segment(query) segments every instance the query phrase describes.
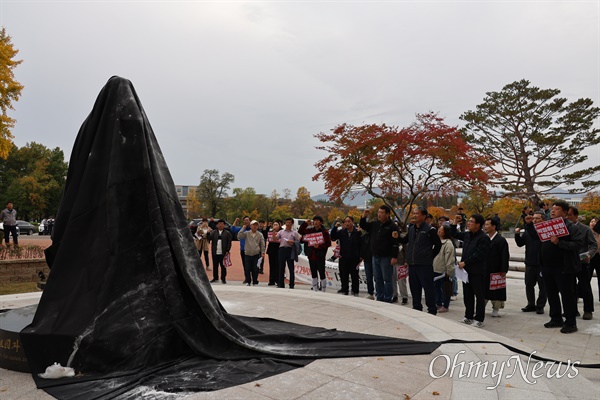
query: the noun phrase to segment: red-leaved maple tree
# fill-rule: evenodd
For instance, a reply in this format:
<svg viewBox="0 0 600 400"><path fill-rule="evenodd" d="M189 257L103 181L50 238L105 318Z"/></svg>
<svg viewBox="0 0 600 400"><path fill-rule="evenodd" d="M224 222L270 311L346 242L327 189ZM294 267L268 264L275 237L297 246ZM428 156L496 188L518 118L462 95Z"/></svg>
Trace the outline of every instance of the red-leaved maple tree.
<svg viewBox="0 0 600 400"><path fill-rule="evenodd" d="M333 199L355 196L362 191L380 199L393 210L398 220L407 223L410 217L410 211L417 202L435 195L447 195L475 187L483 188L489 176L483 166L483 156L477 153L464 139L459 129L445 124L443 119L434 113L416 114L416 121L408 127L400 128L383 124L374 124L358 126L342 124L332 129L330 133L320 133L314 136L324 144L316 148L329 154L314 165L319 171L312 180L323 180L325 184L325 191Z"/></svg>

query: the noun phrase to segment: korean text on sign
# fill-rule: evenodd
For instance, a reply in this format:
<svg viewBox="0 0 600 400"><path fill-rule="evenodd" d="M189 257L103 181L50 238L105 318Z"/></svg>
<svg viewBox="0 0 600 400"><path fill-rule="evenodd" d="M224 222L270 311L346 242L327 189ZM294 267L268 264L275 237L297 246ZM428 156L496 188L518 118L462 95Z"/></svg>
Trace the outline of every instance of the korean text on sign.
<svg viewBox="0 0 600 400"><path fill-rule="evenodd" d="M500 273L491 273L490 276L490 290L494 290L506 288L506 276Z"/></svg>
<svg viewBox="0 0 600 400"><path fill-rule="evenodd" d="M322 232L319 232L315 233L307 234L303 236L303 240L308 243L309 246L316 246L324 243L325 242L324 237Z"/></svg>
<svg viewBox="0 0 600 400"><path fill-rule="evenodd" d="M550 240L552 236L561 237L569 235L569 233L564 221L562 218L556 218L554 219L534 224L535 229L537 232L539 237L542 242Z"/></svg>

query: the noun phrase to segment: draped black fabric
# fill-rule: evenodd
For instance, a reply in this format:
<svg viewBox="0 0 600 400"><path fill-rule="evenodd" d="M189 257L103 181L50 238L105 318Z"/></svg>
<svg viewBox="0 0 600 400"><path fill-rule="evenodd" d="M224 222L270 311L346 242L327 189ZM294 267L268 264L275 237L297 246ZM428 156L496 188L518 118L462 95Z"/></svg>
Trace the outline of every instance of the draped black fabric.
<svg viewBox="0 0 600 400"><path fill-rule="evenodd" d="M213 291L201 265L169 172L150 125L131 82L113 76L101 91L91 113L80 128L71 156L65 192L56 217L51 246L46 253L51 271L33 322L21 332L22 342L36 383L57 398L97 398L134 397L137 386L150 386L167 392L213 390L243 383L292 369L319 358L379 355L430 354L440 343L420 342L315 328L275 320L232 316L224 310ZM74 378L45 380L36 375L55 362L73 367L79 374Z"/></svg>

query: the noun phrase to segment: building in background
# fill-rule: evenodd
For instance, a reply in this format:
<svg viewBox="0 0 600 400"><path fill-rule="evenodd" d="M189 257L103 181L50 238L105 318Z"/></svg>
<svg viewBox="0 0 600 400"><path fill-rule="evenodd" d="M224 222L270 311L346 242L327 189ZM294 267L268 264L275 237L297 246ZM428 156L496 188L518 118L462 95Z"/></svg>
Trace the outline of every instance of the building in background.
<svg viewBox="0 0 600 400"><path fill-rule="evenodd" d="M179 201L183 209L185 215L188 220L191 218L188 214L187 200L187 196L191 193L193 193L197 190L198 186L188 185L175 185L176 190Z"/></svg>

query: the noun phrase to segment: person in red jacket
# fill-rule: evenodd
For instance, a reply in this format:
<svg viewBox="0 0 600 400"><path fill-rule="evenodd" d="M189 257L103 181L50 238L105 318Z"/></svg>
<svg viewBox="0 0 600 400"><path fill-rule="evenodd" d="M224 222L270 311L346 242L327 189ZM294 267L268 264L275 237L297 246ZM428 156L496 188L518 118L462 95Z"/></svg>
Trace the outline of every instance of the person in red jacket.
<svg viewBox="0 0 600 400"><path fill-rule="evenodd" d="M318 291L318 280L320 277L321 291L326 292L327 282L325 271L325 263L327 251L331 245L331 239L328 230L323 227L323 218L319 216L315 216L312 221L305 221L299 228L298 233L303 235L303 240L309 244L307 247L308 251L307 258L308 256L312 279L312 287L313 291Z"/></svg>

